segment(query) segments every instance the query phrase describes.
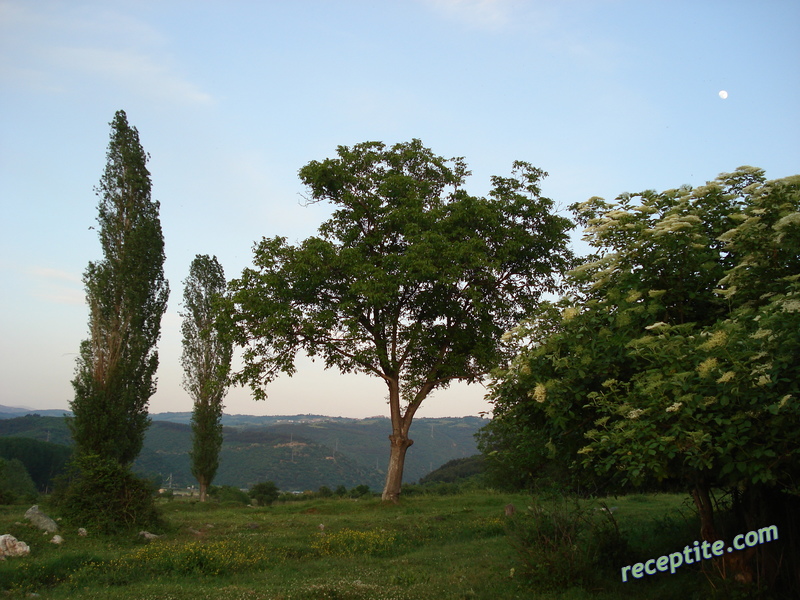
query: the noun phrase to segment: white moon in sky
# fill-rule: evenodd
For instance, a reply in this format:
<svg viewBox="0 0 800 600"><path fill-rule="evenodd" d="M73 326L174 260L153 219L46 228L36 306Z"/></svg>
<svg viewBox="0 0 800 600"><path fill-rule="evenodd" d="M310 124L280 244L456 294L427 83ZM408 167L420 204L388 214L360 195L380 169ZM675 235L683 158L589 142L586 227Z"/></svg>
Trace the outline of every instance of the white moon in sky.
<svg viewBox="0 0 800 600"><path fill-rule="evenodd" d="M719 92L719 97L724 100L725 99L728 97L728 92L724 90L723 90Z"/></svg>

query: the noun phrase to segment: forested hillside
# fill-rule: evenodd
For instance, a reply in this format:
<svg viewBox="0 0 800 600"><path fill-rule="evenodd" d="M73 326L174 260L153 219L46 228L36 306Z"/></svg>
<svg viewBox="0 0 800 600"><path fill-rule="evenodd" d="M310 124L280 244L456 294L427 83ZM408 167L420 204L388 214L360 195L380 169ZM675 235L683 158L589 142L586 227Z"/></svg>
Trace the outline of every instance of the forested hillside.
<svg viewBox="0 0 800 600"><path fill-rule="evenodd" d="M350 488L364 483L377 492L383 484L388 453L385 442L390 430L389 420L384 418L358 419L329 418L314 416L277 417L226 416L225 422L235 422L246 426L224 427L220 466L214 484L248 487L259 481L272 480L283 490L315 490L323 485L333 488L343 485ZM476 454L476 444L473 436L487 421L477 417L461 418L419 419L412 430L414 445L409 451L406 467L406 481L413 483L450 460ZM146 433L143 450L135 463L135 469L143 474L178 487L194 485L188 452L191 446L191 431L188 423L189 413L170 413L167 421L159 420L160 415L153 415L154 421ZM71 439L64 418L29 415L0 421L0 437L29 438L69 446Z"/></svg>

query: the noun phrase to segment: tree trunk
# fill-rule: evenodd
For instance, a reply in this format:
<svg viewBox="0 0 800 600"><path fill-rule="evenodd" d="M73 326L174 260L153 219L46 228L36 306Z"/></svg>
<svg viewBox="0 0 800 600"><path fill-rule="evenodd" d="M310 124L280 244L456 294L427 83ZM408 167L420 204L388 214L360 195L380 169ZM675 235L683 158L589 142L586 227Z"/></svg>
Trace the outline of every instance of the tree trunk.
<svg viewBox="0 0 800 600"><path fill-rule="evenodd" d="M407 449L413 444L413 440L409 439L406 433L389 435L389 439L391 443L390 456L385 486L382 496L382 500L397 503L401 492L405 457Z"/></svg>
<svg viewBox="0 0 800 600"><path fill-rule="evenodd" d="M741 583L751 583L753 579L753 571L751 560L756 551L754 547L745 549L727 553L720 558L713 561L723 579L732 578ZM710 493L710 485L703 481L696 484L692 492L693 499L700 516L701 528L701 538L710 543L719 540L714 523L714 511Z"/></svg>
<svg viewBox="0 0 800 600"><path fill-rule="evenodd" d="M716 542L718 538L714 522L713 507L708 486L705 482L700 482L692 489L692 495L694 502L699 514L701 527L701 538L710 543Z"/></svg>
<svg viewBox="0 0 800 600"><path fill-rule="evenodd" d="M199 485L199 496L200 502L205 502L207 498L207 492L209 485L208 481L204 479L198 479Z"/></svg>
<svg viewBox="0 0 800 600"><path fill-rule="evenodd" d="M389 393L389 399L392 433L389 437L390 443L390 455L385 486L382 495L382 501L397 503L401 494L404 465L407 450L413 443L408 434L413 417L424 395L420 394L417 398L406 407L405 414L400 408L400 386L399 377L386 377Z"/></svg>

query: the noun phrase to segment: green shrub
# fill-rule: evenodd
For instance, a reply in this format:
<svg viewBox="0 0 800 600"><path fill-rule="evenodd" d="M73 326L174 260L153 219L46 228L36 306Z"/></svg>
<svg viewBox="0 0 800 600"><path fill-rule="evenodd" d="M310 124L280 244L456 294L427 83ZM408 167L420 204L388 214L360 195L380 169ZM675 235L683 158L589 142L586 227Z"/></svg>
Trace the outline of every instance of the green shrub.
<svg viewBox="0 0 800 600"><path fill-rule="evenodd" d="M15 458L8 460L0 457L0 504L12 504L16 502L35 502L37 495L36 488L25 466L20 460Z"/></svg>
<svg viewBox="0 0 800 600"><path fill-rule="evenodd" d="M220 504L235 503L247 505L250 504L250 497L247 492L232 486L227 485L218 487L216 486L211 486L208 493L210 497L215 498Z"/></svg>
<svg viewBox="0 0 800 600"><path fill-rule="evenodd" d="M256 500L259 506L269 506L278 499L280 493L275 483L271 481L268 481L256 484L251 489L249 493L250 498Z"/></svg>
<svg viewBox="0 0 800 600"><path fill-rule="evenodd" d="M350 490L349 495L352 498L360 498L373 495L369 487L370 486L363 484L356 486Z"/></svg>
<svg viewBox="0 0 800 600"><path fill-rule="evenodd" d="M53 503L61 516L77 526L89 528L102 533L111 534L141 528L151 528L160 526L160 520L155 504L155 490L151 483L134 475L127 465L123 465L114 460L95 455L83 455L72 461L67 477L61 480L52 498Z"/></svg>
<svg viewBox="0 0 800 600"><path fill-rule="evenodd" d="M43 587L52 587L68 580L73 573L80 570L83 566L99 560L96 556L85 553L78 553L43 557L35 562L30 561L0 574L0 590L11 590L20 592L37 590Z"/></svg>
<svg viewBox="0 0 800 600"><path fill-rule="evenodd" d="M592 585L596 577L610 573L622 564L628 564L631 554L627 539L619 530L610 512L563 500L542 505L535 503L525 511L518 512L507 519L507 530L509 538L523 563L522 573L536 580L537 589L564 589L576 585Z"/></svg>

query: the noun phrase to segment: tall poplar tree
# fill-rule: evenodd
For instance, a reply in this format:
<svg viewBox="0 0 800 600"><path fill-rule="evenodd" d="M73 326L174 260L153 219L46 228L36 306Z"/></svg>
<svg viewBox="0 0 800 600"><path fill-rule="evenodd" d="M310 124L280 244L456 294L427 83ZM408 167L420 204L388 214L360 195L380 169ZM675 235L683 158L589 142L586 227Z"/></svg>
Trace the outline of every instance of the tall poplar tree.
<svg viewBox="0 0 800 600"><path fill-rule="evenodd" d="M83 279L90 312L89 323L90 337L81 343L73 385L75 394L70 406L74 416L70 425L79 455L96 455L127 465L132 463L141 450L146 429L149 425L148 402L156 388L155 376L158 365L157 341L160 335L160 322L166 307L169 291L163 268L165 257L158 202L151 199L151 178L146 165L149 157L142 148L136 128L129 125L124 111L119 110L112 121L105 170L95 191L100 198L98 220L103 259L89 264Z"/></svg>
<svg viewBox="0 0 800 600"><path fill-rule="evenodd" d="M207 255L197 255L191 264L188 278L184 282L184 307L182 328L183 340L182 364L184 369L183 385L194 401L192 420L193 445L191 453L192 472L200 486L200 500L205 502L207 490L213 480L219 465L219 454L223 440L221 420L224 397L227 391L232 352L232 339L220 316L219 301L225 294L226 283L223 269L215 257L211 258Z"/></svg>

